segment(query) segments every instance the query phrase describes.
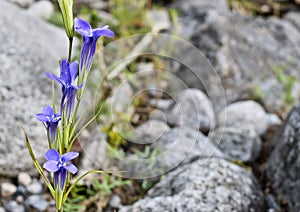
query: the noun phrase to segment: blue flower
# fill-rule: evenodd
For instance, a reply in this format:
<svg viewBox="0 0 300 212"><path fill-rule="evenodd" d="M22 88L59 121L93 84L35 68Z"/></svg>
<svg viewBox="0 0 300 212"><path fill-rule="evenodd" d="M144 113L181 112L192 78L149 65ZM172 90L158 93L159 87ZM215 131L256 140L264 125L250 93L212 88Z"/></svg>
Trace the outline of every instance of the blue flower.
<svg viewBox="0 0 300 212"><path fill-rule="evenodd" d="M61 110L62 112L65 105L68 116L69 117L72 112L74 108L75 99L77 90L82 88L83 85L77 86L75 81L78 75L78 62L76 61L70 64L67 59L65 59L61 61L60 73L60 77L48 72L46 74L49 78L58 82L62 85L62 93L61 106Z"/></svg>
<svg viewBox="0 0 300 212"><path fill-rule="evenodd" d="M77 173L78 169L75 165L69 162L78 156L80 154L77 152L70 152L63 154L60 158L60 154L56 151L57 150L51 149L46 152L45 157L48 160L44 163L43 168L44 168L50 172L54 172L54 182L56 186L60 184L61 191L64 188L67 174L67 171L73 174Z"/></svg>
<svg viewBox="0 0 300 212"><path fill-rule="evenodd" d="M51 141L54 142L56 138L57 128L57 126L59 122L61 119L61 114L59 113L54 113L53 107L47 106L43 109L42 113L36 114L36 119L40 120L38 121L44 122L46 123L48 132L50 136Z"/></svg>
<svg viewBox="0 0 300 212"><path fill-rule="evenodd" d="M82 19L78 18L75 18L74 23L75 31L82 35L83 39L83 42L80 55L80 69L81 71L85 68L86 71L89 71L92 63L96 48L96 43L99 37L102 36L108 37L112 37L114 36L114 32L109 29L107 25L101 28L92 29L91 25L86 21Z"/></svg>

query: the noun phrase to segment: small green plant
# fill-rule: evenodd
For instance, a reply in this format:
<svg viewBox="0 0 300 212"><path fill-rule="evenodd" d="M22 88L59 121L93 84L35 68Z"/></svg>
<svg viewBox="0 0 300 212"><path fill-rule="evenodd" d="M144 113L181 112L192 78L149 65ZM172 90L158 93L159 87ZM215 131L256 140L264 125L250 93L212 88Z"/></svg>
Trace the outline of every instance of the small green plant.
<svg viewBox="0 0 300 212"><path fill-rule="evenodd" d="M273 65L273 70L275 71L277 79L284 87L285 96L284 97L284 102L289 105L293 104L294 103L294 99L292 93L293 88L296 82L296 77L293 76L286 73L286 71L289 65L289 62L288 64L283 66Z"/></svg>

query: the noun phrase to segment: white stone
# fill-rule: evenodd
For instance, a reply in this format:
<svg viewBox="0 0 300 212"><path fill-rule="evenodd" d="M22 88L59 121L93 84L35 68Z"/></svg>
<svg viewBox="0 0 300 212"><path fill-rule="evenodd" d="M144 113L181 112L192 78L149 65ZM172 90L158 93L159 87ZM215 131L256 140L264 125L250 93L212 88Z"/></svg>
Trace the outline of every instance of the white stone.
<svg viewBox="0 0 300 212"><path fill-rule="evenodd" d="M15 185L8 182L5 182L1 184L1 196L5 198L9 197L17 191L17 187Z"/></svg>
<svg viewBox="0 0 300 212"><path fill-rule="evenodd" d="M30 175L28 173L22 172L20 174L19 172L18 179L18 184L21 185L27 186L31 183L32 179Z"/></svg>

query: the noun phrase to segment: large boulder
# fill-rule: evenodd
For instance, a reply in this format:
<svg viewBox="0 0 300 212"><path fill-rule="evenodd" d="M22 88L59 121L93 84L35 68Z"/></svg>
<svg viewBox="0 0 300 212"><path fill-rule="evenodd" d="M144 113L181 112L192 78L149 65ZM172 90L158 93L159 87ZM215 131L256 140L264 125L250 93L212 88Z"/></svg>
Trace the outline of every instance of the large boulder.
<svg viewBox="0 0 300 212"><path fill-rule="evenodd" d="M47 71L51 72L55 71L59 68L58 61L62 57L67 55L67 40L63 30L57 28L45 22L27 15L26 12L14 5L5 1L0 1L0 25L3 26L0 30L0 59L1 63L0 70L0 114L1 118L0 129L0 175L16 177L19 172L34 172L34 166L29 156L21 126L25 128L31 140L34 151L38 160L42 159L47 149L48 144L45 130L42 124L37 121L34 116L38 113L42 111L43 107L51 103L51 82L43 73Z"/></svg>
<svg viewBox="0 0 300 212"><path fill-rule="evenodd" d="M269 112L277 112L282 110L286 103L292 101L292 97L296 100L300 95L298 83L294 80L300 80L300 74L299 70L300 66L299 60L300 56L300 35L299 26L296 21L298 17L294 14L289 16L285 19L273 18L264 19L259 17L252 17L230 12L226 10L222 10L218 7L212 7L210 3L197 4L192 1L181 0L174 5L180 12L180 21L181 33L210 60L222 80L228 102L235 102L242 99L246 99L254 97L259 98ZM203 87L197 78L192 75L187 67L182 66L178 71L177 75L191 87L193 87L210 90L214 83L208 82L210 78L204 77L208 74L203 71L200 73L208 86ZM196 57L183 52L187 58L195 58L194 63L198 62ZM187 8L193 8L193 10L187 10Z"/></svg>
<svg viewBox="0 0 300 212"><path fill-rule="evenodd" d="M286 201L289 205L292 211L299 211L300 209L300 167L300 106L297 106L291 111L286 120L284 124L278 134L273 141L273 150L270 157L267 162L266 171L268 177L272 180L275 191L279 194L280 198Z"/></svg>
<svg viewBox="0 0 300 212"><path fill-rule="evenodd" d="M237 165L222 159L211 158L209 159L200 159L191 164L180 167L166 175L166 177L149 191L145 198L138 201L131 206L121 207L120 212L130 211L134 212L141 211L263 211L264 205L264 198L258 182L251 172Z"/></svg>

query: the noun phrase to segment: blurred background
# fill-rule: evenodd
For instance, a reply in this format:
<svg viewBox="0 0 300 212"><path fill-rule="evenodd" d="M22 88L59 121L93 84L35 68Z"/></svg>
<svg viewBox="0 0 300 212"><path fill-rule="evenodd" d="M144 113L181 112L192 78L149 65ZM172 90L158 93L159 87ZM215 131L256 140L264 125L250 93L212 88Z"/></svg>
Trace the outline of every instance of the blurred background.
<svg viewBox="0 0 300 212"><path fill-rule="evenodd" d="M107 25L116 33L113 38L100 38L81 111L87 113L84 123L101 107L102 113L81 135L73 148L80 153L80 158L75 162L81 173L90 169L104 169L107 173L99 175L91 175L75 187L64 207L66 211L300 211L300 109L298 105L300 94L300 0L85 0L74 0L74 16L85 19L95 28ZM45 186L35 170L27 151L20 125L25 126L38 160L42 164L47 147L46 136L43 127L33 116L51 102L51 82L43 73L48 72L59 73L59 60L66 57L68 45L57 1L39 0L0 0L0 114L2 118L0 124L0 211L55 211L55 204ZM73 52L74 60L79 58L81 37L77 35Z"/></svg>

